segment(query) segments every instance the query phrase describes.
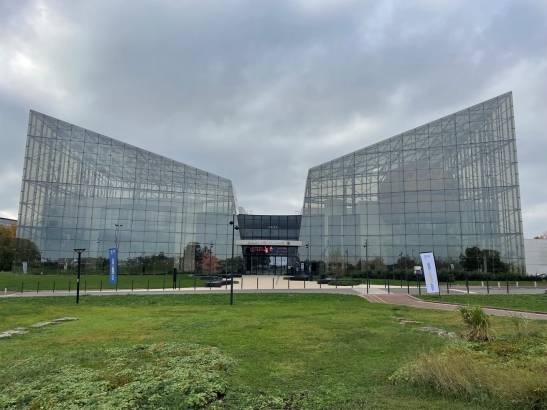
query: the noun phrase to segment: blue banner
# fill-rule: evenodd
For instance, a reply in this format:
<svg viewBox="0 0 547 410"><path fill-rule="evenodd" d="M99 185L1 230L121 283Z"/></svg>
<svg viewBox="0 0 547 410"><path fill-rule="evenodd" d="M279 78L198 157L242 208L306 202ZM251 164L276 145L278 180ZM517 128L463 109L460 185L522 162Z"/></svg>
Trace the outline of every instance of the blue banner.
<svg viewBox="0 0 547 410"><path fill-rule="evenodd" d="M118 268L118 254L117 249L113 248L115 249L109 249L109 258L110 262L109 277L109 284L113 285L117 284Z"/></svg>

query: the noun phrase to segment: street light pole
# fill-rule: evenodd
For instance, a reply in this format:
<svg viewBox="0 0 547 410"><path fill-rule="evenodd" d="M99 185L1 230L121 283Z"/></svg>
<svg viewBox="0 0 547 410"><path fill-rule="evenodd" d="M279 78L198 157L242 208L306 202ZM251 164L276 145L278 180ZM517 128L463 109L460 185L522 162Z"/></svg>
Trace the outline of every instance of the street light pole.
<svg viewBox="0 0 547 410"><path fill-rule="evenodd" d="M233 294L234 262L234 244L235 230L239 230L239 227L235 225L235 214L233 214L233 219L228 223L233 226L232 227L232 251L231 268L231 272L230 276L231 280L230 293L230 305L233 305Z"/></svg>
<svg viewBox="0 0 547 410"><path fill-rule="evenodd" d="M365 246L364 244L365 249L365 253L366 263L365 265L367 282L367 294L369 291L369 281L368 262L368 236L365 240Z"/></svg>
<svg viewBox="0 0 547 410"><path fill-rule="evenodd" d="M208 273L210 277L211 275L212 259L212 250L213 244L214 243L210 242L210 258L209 271Z"/></svg>
<svg viewBox="0 0 547 410"><path fill-rule="evenodd" d="M309 241L306 245L308 256L307 267L308 273L307 271L308 277L310 274L310 252Z"/></svg>
<svg viewBox="0 0 547 410"><path fill-rule="evenodd" d="M82 253L86 250L83 248L77 248L73 250L78 253L78 262L77 281L77 285L76 302L78 305L79 301L80 279L81 265L81 253Z"/></svg>

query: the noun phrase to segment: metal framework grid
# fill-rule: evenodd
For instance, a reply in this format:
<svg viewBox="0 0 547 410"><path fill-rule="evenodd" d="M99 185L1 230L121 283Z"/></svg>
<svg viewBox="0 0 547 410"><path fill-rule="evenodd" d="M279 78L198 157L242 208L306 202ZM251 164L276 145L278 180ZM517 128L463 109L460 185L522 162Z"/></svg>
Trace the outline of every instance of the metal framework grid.
<svg viewBox="0 0 547 410"><path fill-rule="evenodd" d="M329 251L336 249L347 253L349 263L356 264L365 257L365 241L368 237L368 257L372 260L380 258L386 265L395 264L402 258L418 261L420 251L434 251L437 259L455 263L468 246L499 251L503 260L517 270L524 270L524 250L512 94L510 92L310 169L306 184L300 240L311 243L311 259L325 261Z"/></svg>
<svg viewBox="0 0 547 410"><path fill-rule="evenodd" d="M40 249L40 261L28 261L31 267L44 261L58 261L60 269L67 269L74 256L74 247L85 248L87 260L104 258L117 241L123 266L138 270L147 256L154 258L149 269L163 271L177 267L186 271L195 270L195 255L197 244L202 248L215 244L215 256L220 259L231 257L228 236L228 224L237 208L237 199L231 181L221 177L166 158L31 110L29 120L17 233L17 238L29 240ZM23 262L19 256L29 254L20 247L29 246L29 241L17 240L14 269L20 269Z"/></svg>

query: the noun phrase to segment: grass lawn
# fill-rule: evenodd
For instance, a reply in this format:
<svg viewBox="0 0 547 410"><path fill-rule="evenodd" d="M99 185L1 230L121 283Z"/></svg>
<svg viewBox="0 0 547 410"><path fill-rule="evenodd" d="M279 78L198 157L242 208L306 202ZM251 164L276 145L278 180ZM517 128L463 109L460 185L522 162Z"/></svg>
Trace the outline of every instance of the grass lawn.
<svg viewBox="0 0 547 410"><path fill-rule="evenodd" d="M529 295L520 295L508 294L494 295L443 295L441 301L450 303L478 305L492 307L534 311L547 313L547 294ZM419 296L415 295L417 297L424 300L433 301L439 301L438 296L424 295Z"/></svg>
<svg viewBox="0 0 547 410"><path fill-rule="evenodd" d="M21 292L22 288L25 291L59 290L66 291L70 288L73 292L76 288L76 283L77 275L43 275L0 273L0 291L4 290ZM118 289L146 289L148 288L153 289L172 288L172 275L118 275ZM81 290L97 290L101 289L106 290L112 290L116 288L116 285L109 285L109 275L87 275L81 274ZM201 281L198 277L194 277L187 274L177 274L177 287L185 288L193 288L195 283L198 288L204 286L205 281Z"/></svg>
<svg viewBox="0 0 547 410"><path fill-rule="evenodd" d="M417 320L428 326L441 327L449 331L459 331L457 313L370 303L359 296L311 294L235 294L235 306L228 306L228 295L102 296L83 296L76 306L72 297L0 298L0 331L6 330L64 316L78 316L78 321L32 330L28 334L0 340L0 360L5 366L30 357L36 357L36 363L53 358L61 364L100 349L119 348L162 342L193 343L215 347L235 361L235 368L229 372L229 388L222 408L238 409L279 408L270 404L280 400L289 403L292 397L304 397L302 407L283 407L319 409L403 408L412 409L471 409L488 408L483 404L461 402L406 386L395 386L387 379L395 370L421 353L440 349L448 342L438 336L420 332L392 321L393 316ZM491 319L497 332L502 333L511 326L509 319L496 317ZM545 333L547 323L533 322L532 327Z"/></svg>

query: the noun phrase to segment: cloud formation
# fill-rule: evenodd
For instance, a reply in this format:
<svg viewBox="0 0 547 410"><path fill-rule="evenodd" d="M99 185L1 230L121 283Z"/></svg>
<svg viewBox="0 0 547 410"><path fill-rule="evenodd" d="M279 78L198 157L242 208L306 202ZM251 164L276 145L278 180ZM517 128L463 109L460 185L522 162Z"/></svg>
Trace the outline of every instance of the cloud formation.
<svg viewBox="0 0 547 410"><path fill-rule="evenodd" d="M547 5L540 1L447 2L287 0L212 2L161 1L148 3L97 1L93 2L6 0L0 6L0 216L17 217L28 113L30 108L231 179L237 190L240 205L257 213L292 214L301 209L307 169L512 89L514 97L525 237L532 237L547 229L547 215L539 211L547 207L547 192L543 180L547 170L544 157L547 150L544 114L547 110Z"/></svg>

